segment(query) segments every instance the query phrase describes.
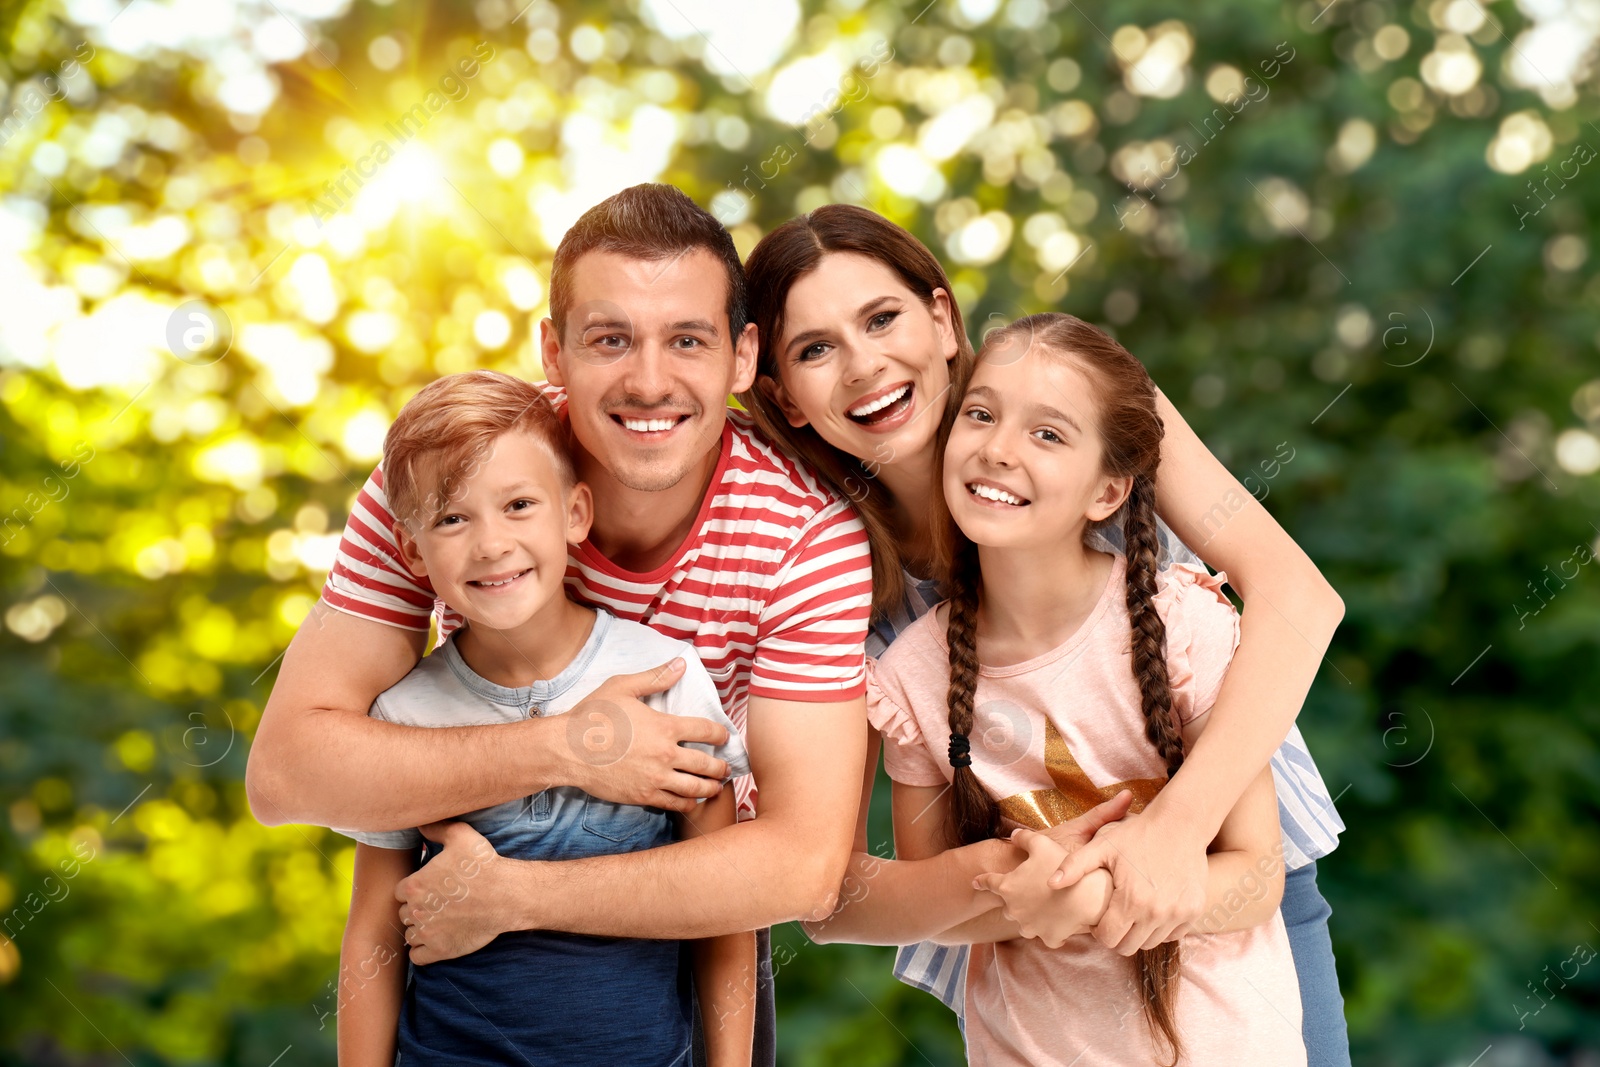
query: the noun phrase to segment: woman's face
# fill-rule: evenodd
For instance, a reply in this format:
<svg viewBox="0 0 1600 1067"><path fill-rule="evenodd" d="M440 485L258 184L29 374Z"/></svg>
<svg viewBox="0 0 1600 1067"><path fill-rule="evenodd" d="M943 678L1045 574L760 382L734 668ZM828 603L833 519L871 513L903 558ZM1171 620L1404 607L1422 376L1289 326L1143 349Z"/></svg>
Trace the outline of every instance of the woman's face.
<svg viewBox="0 0 1600 1067"><path fill-rule="evenodd" d="M790 288L785 307L783 336L773 345L778 380L763 382L792 427L813 426L825 442L869 464L886 466L927 451L936 437L950 385L949 362L957 355L949 294L937 289L929 307L890 268L873 258L855 253L830 253Z"/></svg>

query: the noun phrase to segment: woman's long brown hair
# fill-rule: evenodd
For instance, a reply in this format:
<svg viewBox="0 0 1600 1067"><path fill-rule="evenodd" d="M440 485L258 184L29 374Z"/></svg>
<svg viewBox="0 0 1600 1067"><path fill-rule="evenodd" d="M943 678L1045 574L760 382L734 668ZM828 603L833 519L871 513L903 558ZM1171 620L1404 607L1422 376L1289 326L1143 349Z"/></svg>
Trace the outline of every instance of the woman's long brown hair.
<svg viewBox="0 0 1600 1067"><path fill-rule="evenodd" d="M768 233L750 253L745 268L750 320L758 326L760 342L757 379L779 380L776 347L782 334L787 297L794 284L816 268L827 254L845 252L862 254L887 266L931 309L936 288L950 294L951 323L958 351L951 368L953 382L968 372L975 357L951 285L936 257L914 235L872 211L852 205L834 203L793 219ZM767 438L781 443L806 460L837 493L853 502L865 525L872 551L874 613L884 613L899 604L904 593L902 539L895 529L893 499L866 464L825 442L811 425L792 428L775 402L756 386L737 396ZM961 396L962 389L952 387L946 399L945 421Z"/></svg>
<svg viewBox="0 0 1600 1067"><path fill-rule="evenodd" d="M1165 763L1169 778L1184 760L1184 744L1174 713L1167 666L1164 623L1153 605L1160 550L1156 521L1154 486L1163 433L1154 384L1139 361L1100 329L1067 314L1048 313L1029 316L991 333L985 340L985 352L997 348L1013 355L1035 348L1073 362L1087 373L1099 405L1098 431L1103 445L1103 474L1133 479L1131 493L1118 512L1096 526L1120 522L1126 538L1126 605L1132 632L1132 672L1139 687L1147 737ZM978 666L976 625L981 582L976 549L948 519L939 527L950 534L943 556L949 563L945 577L951 594L947 628L950 667L949 724L953 737L968 738L972 731ZM1180 962L1177 940L1137 953L1135 969L1153 1039L1166 1041L1175 1064L1182 1051L1173 1009ZM951 807L953 845L967 844L994 837L1000 828L1000 808L969 765L954 769ZM953 420L948 420L940 435L940 457Z"/></svg>

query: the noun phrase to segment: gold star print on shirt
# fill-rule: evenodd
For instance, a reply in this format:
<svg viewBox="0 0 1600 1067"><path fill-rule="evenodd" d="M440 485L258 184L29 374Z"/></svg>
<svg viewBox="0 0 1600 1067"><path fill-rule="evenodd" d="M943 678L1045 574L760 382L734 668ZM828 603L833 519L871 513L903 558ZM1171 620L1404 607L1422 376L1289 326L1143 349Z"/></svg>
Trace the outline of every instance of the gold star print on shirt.
<svg viewBox="0 0 1600 1067"><path fill-rule="evenodd" d="M1095 785L1077 762L1054 723L1046 719L1045 768L1056 787L1029 791L1006 798L998 804L1002 815L1023 826L1040 831L1076 817L1128 788L1134 795L1130 812L1141 811L1167 781L1166 777L1128 780L1101 787Z"/></svg>

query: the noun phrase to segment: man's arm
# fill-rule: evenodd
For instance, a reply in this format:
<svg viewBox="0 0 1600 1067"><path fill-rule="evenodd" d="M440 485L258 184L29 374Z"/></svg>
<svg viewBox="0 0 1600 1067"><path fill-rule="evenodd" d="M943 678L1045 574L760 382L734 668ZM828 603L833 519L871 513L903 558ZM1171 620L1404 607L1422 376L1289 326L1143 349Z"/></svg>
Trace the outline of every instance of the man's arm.
<svg viewBox="0 0 1600 1067"><path fill-rule="evenodd" d="M412 941L411 960L418 965L463 955L508 929L544 929L608 936L695 940L829 913L850 857L865 752L864 701L860 698L833 703L794 702L753 696L749 703L746 732L752 770L760 790L760 816L702 836L639 852L558 862L520 861L499 857L465 824L451 824L443 852L399 885L400 913L421 928Z"/></svg>
<svg viewBox="0 0 1600 1067"><path fill-rule="evenodd" d="M536 718L500 725L434 729L393 724L368 716L371 703L419 662L426 634L348 615L319 601L291 641L253 741L246 772L247 795L256 818L268 826L294 822L368 830L404 829L501 803L556 785L573 784L609 801L684 810L698 796L715 795L719 784L699 777L719 775L723 762L677 744L680 739L720 743L726 731L705 719L677 719L650 709L636 698L675 684L683 668L614 678L571 714L601 715L612 728L608 736L629 738L626 754L610 760L572 751L568 718Z"/></svg>

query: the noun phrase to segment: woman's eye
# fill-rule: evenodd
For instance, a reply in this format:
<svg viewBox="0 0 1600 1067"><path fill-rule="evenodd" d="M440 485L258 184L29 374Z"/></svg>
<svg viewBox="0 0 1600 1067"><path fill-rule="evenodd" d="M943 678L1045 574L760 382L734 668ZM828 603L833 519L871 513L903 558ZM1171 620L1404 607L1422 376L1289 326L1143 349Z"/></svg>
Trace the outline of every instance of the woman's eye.
<svg viewBox="0 0 1600 1067"><path fill-rule="evenodd" d="M801 361L806 361L819 358L825 353L828 347L825 343L818 342L803 349L796 358Z"/></svg>
<svg viewBox="0 0 1600 1067"><path fill-rule="evenodd" d="M894 311L885 311L873 316L869 323L869 329L880 329L885 327L892 323L898 316L900 312Z"/></svg>

